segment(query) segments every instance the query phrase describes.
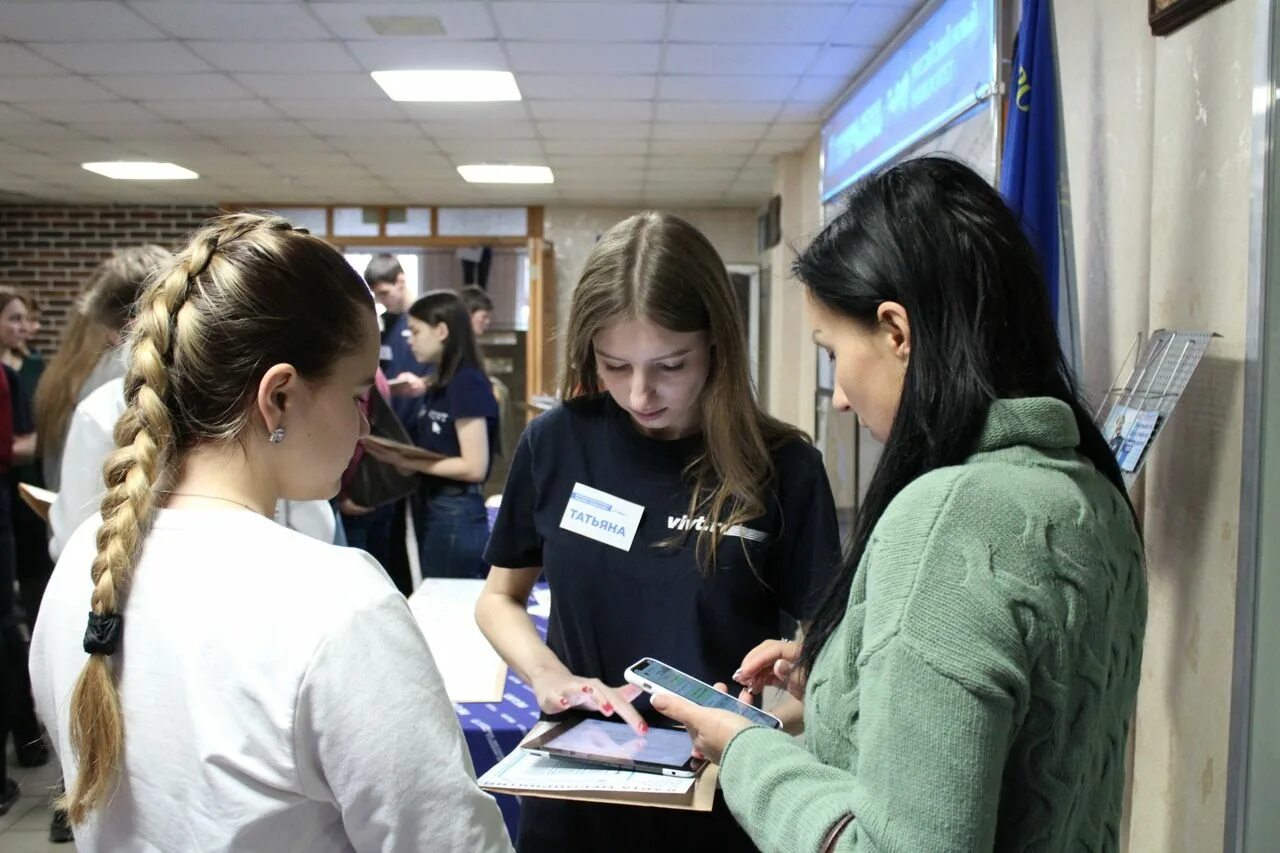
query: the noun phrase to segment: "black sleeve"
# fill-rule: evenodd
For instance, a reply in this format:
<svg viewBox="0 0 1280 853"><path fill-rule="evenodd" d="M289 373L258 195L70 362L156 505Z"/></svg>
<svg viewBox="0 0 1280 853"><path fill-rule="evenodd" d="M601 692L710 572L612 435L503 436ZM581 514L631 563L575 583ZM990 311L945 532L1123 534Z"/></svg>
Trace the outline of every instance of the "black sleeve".
<svg viewBox="0 0 1280 853"><path fill-rule="evenodd" d="M30 403L23 391L19 376L13 369L5 365L6 378L8 382L12 410L13 432L14 437L25 435L33 432L35 428Z"/></svg>
<svg viewBox="0 0 1280 853"><path fill-rule="evenodd" d="M840 563L841 544L833 495L820 453L806 444L793 453L779 454L777 495L782 517L782 531L770 550L769 569L771 586L776 590L783 609L794 618L802 622L810 618L822 592Z"/></svg>
<svg viewBox="0 0 1280 853"><path fill-rule="evenodd" d="M535 480L531 434L536 427L536 421L524 431L518 444L510 467L499 510L484 556L485 562L493 566L511 569L541 567L543 560L542 550L543 541L536 527L537 485Z"/></svg>

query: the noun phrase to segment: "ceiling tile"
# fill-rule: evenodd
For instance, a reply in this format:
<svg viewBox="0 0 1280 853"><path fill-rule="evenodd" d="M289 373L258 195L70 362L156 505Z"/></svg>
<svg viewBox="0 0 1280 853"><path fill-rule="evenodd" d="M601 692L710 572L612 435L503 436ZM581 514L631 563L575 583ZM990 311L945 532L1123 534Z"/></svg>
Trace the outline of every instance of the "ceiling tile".
<svg viewBox="0 0 1280 853"><path fill-rule="evenodd" d="M26 111L52 121L76 124L101 121L112 122L156 122L156 115L139 106L127 101L100 100L84 102L70 101L52 101L45 103L35 103L23 105Z"/></svg>
<svg viewBox="0 0 1280 853"><path fill-rule="evenodd" d="M256 41L210 41L206 42L191 42L190 47L194 52L220 70L239 73L271 72L292 73L320 72L325 73L354 72L361 70L340 43L329 41L299 42L289 43L287 51L270 42Z"/></svg>
<svg viewBox="0 0 1280 853"><path fill-rule="evenodd" d="M418 121L475 122L498 123L508 121L525 121L528 117L526 106L523 102L483 102L481 103L402 103L398 105L405 116Z"/></svg>
<svg viewBox="0 0 1280 853"><path fill-rule="evenodd" d="M892 40L913 15L914 10L904 6L887 6L858 4L851 9L842 23L838 26L831 39L832 44L866 46L878 49Z"/></svg>
<svg viewBox="0 0 1280 853"><path fill-rule="evenodd" d="M842 94L850 82L850 78L843 76L807 76L802 78L797 88L791 97L792 101L815 103L830 105Z"/></svg>
<svg viewBox="0 0 1280 853"><path fill-rule="evenodd" d="M600 123L586 121L539 121L537 125L544 139L594 139L643 140L649 137L650 124L635 122Z"/></svg>
<svg viewBox="0 0 1280 853"><path fill-rule="evenodd" d="M661 122L758 122L767 123L774 120L782 105L778 103L718 102L662 102L657 105L657 120Z"/></svg>
<svg viewBox="0 0 1280 853"><path fill-rule="evenodd" d="M421 122L417 125L428 136L436 140L453 139L495 139L534 140L537 134L533 123L524 119L519 120L489 121L445 121Z"/></svg>
<svg viewBox="0 0 1280 853"><path fill-rule="evenodd" d="M367 98L373 100L387 100L387 96L367 73L356 72L352 73L313 73L305 74L271 73L237 74L233 75L240 86L257 95L270 98L302 98L329 97L343 99Z"/></svg>
<svg viewBox="0 0 1280 853"><path fill-rule="evenodd" d="M738 45L716 44L669 44L663 64L663 72L677 74L789 76L803 74L817 55L820 48L810 45Z"/></svg>
<svg viewBox="0 0 1280 853"><path fill-rule="evenodd" d="M203 135L220 139L252 139L287 138L311 135L311 131L298 122L282 119L272 121L260 120L203 119L197 118L185 120L184 125Z"/></svg>
<svg viewBox="0 0 1280 853"><path fill-rule="evenodd" d="M581 44L561 42L508 43L507 47L513 69L518 72L578 73L597 75L622 74L652 74L658 71L662 50L658 44Z"/></svg>
<svg viewBox="0 0 1280 853"><path fill-rule="evenodd" d="M0 53L0 76L32 75L43 74L54 74L61 73L59 67L26 48L16 43L6 43Z"/></svg>
<svg viewBox="0 0 1280 853"><path fill-rule="evenodd" d="M226 119L235 120L268 119L281 115L264 101L256 99L220 100L162 101L152 102L148 105L151 110L165 117L178 120L199 119Z"/></svg>
<svg viewBox="0 0 1280 853"><path fill-rule="evenodd" d="M654 139L650 145L651 153L657 155L705 155L709 154L746 155L755 150L756 142L751 140L695 139Z"/></svg>
<svg viewBox="0 0 1280 853"><path fill-rule="evenodd" d="M212 100L244 98L250 94L227 75L213 73L141 75L101 75L93 78L95 83L121 97L147 101L206 99Z"/></svg>
<svg viewBox="0 0 1280 853"><path fill-rule="evenodd" d="M273 99L269 102L278 112L296 119L347 119L355 121L368 119L391 120L403 119L403 115L397 104L387 99L377 100L359 100L318 97L310 98L289 98Z"/></svg>
<svg viewBox="0 0 1280 853"><path fill-rule="evenodd" d="M415 123L404 121L378 121L350 122L338 120L308 120L302 124L312 132L321 136L352 137L421 137L423 133Z"/></svg>
<svg viewBox="0 0 1280 853"><path fill-rule="evenodd" d="M525 99L575 100L651 100L655 95L658 78L654 75L569 75L522 73L517 76L518 85Z"/></svg>
<svg viewBox="0 0 1280 853"><path fill-rule="evenodd" d="M458 138L437 140L436 145L448 156L459 162L475 159L484 160L522 160L532 162L541 161L543 157L542 146L535 140L495 140L488 138Z"/></svg>
<svg viewBox="0 0 1280 853"><path fill-rule="evenodd" d="M762 137L768 129L768 125L762 122L752 123L674 123L659 122L654 127L654 140L756 140Z"/></svg>
<svg viewBox="0 0 1280 853"><path fill-rule="evenodd" d="M659 81L659 99L669 101L753 101L776 102L785 101L796 85L799 77L672 75L664 75Z"/></svg>
<svg viewBox="0 0 1280 853"><path fill-rule="evenodd" d="M325 39L329 34L306 10L302 4L282 3L175 3L170 0L133 0L131 8L170 35L182 39L219 40L264 40L279 42Z"/></svg>
<svg viewBox="0 0 1280 853"><path fill-rule="evenodd" d="M165 121L157 117L153 117L146 121L132 121L128 122L102 121L84 125L94 136L109 140L116 140L141 143L162 143L176 141L191 142L199 138L196 132L186 126L173 122Z"/></svg>
<svg viewBox="0 0 1280 853"><path fill-rule="evenodd" d="M0 101L16 103L32 102L110 100L114 97L104 89L82 78L67 75L63 76L49 76L21 77L0 75Z"/></svg>
<svg viewBox="0 0 1280 853"><path fill-rule="evenodd" d="M672 7L672 20L667 37L673 42L724 44L729 43L777 44L795 43L824 44L844 18L845 10L839 7L809 6L800 14L786 2L752 6L749 10L729 5L710 5L678 4Z"/></svg>
<svg viewBox="0 0 1280 853"><path fill-rule="evenodd" d="M211 70L209 65L180 43L168 41L157 41L105 42L58 42L31 44L32 49L49 59L71 70L85 74L187 73Z"/></svg>
<svg viewBox="0 0 1280 853"><path fill-rule="evenodd" d="M717 154L656 154L647 158L650 171L701 169L723 170L729 168L736 170L742 166L747 159L741 155Z"/></svg>
<svg viewBox="0 0 1280 853"><path fill-rule="evenodd" d="M369 22L369 17L431 17L438 18L444 30L444 39L462 39L477 40L494 38L496 34L483 3L470 2L401 2L397 3L375 2L310 2L309 7L334 35L343 39L375 39L380 37ZM399 40L401 36L385 37Z"/></svg>
<svg viewBox="0 0 1280 853"><path fill-rule="evenodd" d="M818 103L806 103L801 102L785 104L777 120L787 122L814 122L822 120L827 109L826 105Z"/></svg>
<svg viewBox="0 0 1280 853"><path fill-rule="evenodd" d="M570 155L577 154L598 155L621 154L644 154L648 149L648 141L641 139L620 139L614 140L571 138L564 139L546 139L542 145L548 154L561 154Z"/></svg>
<svg viewBox="0 0 1280 853"><path fill-rule="evenodd" d="M41 2L0 2L0 35L19 41L124 41L138 39L163 39L165 34L128 9L123 3L82 0L78 2L61 2L57 0L41 0Z"/></svg>
<svg viewBox="0 0 1280 853"><path fill-rule="evenodd" d="M562 3L506 2L492 6L502 35L510 41L563 40L578 42L658 42L662 39L667 10L664 4L628 2Z"/></svg>
<svg viewBox="0 0 1280 853"><path fill-rule="evenodd" d="M365 71L405 69L470 70L508 70L508 64L499 44L491 41L451 41L417 37L411 38L384 38L373 41L348 41L343 43ZM324 70L347 70L341 68Z"/></svg>
<svg viewBox="0 0 1280 853"><path fill-rule="evenodd" d="M820 131L820 126L815 123L776 123L769 129L766 139L777 141L808 141L817 136Z"/></svg>
<svg viewBox="0 0 1280 853"><path fill-rule="evenodd" d="M840 76L849 81L876 56L877 50L873 48L863 47L836 46L823 49L818 58L809 70L810 74L820 76Z"/></svg>
<svg viewBox="0 0 1280 853"><path fill-rule="evenodd" d="M550 154L546 157L548 165L558 170L578 168L592 170L607 171L614 168L627 170L644 169L650 160L642 154L622 155L618 154L612 155Z"/></svg>
<svg viewBox="0 0 1280 853"><path fill-rule="evenodd" d="M653 107L652 102L636 101L594 101L565 100L561 101L533 101L529 103L529 110L535 119L552 120L615 121L637 121L646 122L652 119Z"/></svg>
<svg viewBox="0 0 1280 853"><path fill-rule="evenodd" d="M760 142L755 149L756 155L766 155L775 156L780 154L791 153L802 150L806 147L809 140L779 140L767 139Z"/></svg>

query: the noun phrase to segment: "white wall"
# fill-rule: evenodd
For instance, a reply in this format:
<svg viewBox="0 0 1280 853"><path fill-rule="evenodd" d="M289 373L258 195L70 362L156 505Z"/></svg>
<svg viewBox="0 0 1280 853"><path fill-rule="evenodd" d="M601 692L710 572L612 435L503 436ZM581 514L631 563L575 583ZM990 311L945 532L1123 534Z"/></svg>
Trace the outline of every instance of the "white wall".
<svg viewBox="0 0 1280 853"><path fill-rule="evenodd" d="M1151 37L1144 4L1117 4L1109 0L1075 0L1055 4L1066 116L1076 260L1079 273L1084 380L1095 398L1104 393L1139 331L1167 328L1206 329L1222 333L1153 451L1141 492L1150 589L1150 611L1133 748L1129 848L1138 852L1219 850L1223 839L1239 508L1250 165L1251 93L1254 3L1230 2L1167 38Z"/></svg>
<svg viewBox="0 0 1280 853"><path fill-rule="evenodd" d="M816 351L806 319L803 287L790 275L794 255L816 236L822 226L822 208L820 198L820 140L814 139L803 152L778 156L775 161L774 192L781 197L781 241L769 253L768 265L771 271L769 325L762 333L768 335L769 364L765 365L767 393L765 402L771 414L802 429L812 435L815 429Z"/></svg>

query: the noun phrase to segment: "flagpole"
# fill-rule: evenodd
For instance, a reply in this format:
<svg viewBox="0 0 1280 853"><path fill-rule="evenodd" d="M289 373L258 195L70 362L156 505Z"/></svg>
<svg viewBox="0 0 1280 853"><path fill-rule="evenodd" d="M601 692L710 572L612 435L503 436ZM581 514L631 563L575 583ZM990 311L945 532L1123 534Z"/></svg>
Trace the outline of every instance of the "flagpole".
<svg viewBox="0 0 1280 853"><path fill-rule="evenodd" d="M1060 344L1074 375L1080 380L1083 366L1081 360L1082 342L1079 337L1079 312L1076 265L1074 251L1074 234L1069 176L1069 162L1065 130L1065 115L1061 69L1057 48L1057 36L1055 3L1051 0L1048 4L1054 59L1055 85L1059 94L1057 101L1058 156L1059 160L1058 189L1060 274L1059 279L1059 309L1058 328Z"/></svg>
<svg viewBox="0 0 1280 853"><path fill-rule="evenodd" d="M992 17L995 45L992 75L991 106L994 116L993 127L994 177L995 185L999 189L1003 160L1003 149L1005 112L1003 98L1005 90L1003 83L1003 72L1004 60L1003 56L1005 27L1004 0L991 0L993 10Z"/></svg>

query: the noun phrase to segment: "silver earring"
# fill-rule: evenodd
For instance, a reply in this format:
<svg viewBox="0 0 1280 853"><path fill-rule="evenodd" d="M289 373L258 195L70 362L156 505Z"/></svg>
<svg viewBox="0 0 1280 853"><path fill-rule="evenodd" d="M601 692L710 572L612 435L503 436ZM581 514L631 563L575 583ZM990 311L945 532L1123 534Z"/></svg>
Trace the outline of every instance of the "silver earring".
<svg viewBox="0 0 1280 853"><path fill-rule="evenodd" d="M282 427L278 427L269 435L269 442L273 444L280 444L284 439L285 435L285 431Z"/></svg>

